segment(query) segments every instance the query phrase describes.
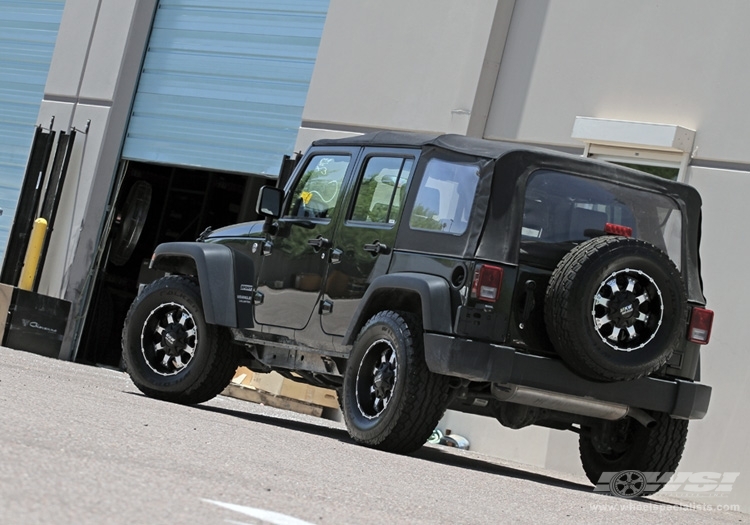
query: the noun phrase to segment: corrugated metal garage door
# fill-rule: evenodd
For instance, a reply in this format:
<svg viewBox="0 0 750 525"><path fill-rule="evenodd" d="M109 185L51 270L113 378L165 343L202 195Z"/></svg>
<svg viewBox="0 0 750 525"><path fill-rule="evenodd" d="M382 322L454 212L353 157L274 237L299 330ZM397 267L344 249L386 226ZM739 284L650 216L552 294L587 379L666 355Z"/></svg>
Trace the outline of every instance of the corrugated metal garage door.
<svg viewBox="0 0 750 525"><path fill-rule="evenodd" d="M328 0L161 0L156 15L123 151L123 158L166 164L202 167L216 170L277 175L282 154L292 153L328 7Z"/></svg>
<svg viewBox="0 0 750 525"><path fill-rule="evenodd" d="M0 0L0 207L4 211L0 221L0 260L3 256L23 177L41 102L65 0Z"/></svg>

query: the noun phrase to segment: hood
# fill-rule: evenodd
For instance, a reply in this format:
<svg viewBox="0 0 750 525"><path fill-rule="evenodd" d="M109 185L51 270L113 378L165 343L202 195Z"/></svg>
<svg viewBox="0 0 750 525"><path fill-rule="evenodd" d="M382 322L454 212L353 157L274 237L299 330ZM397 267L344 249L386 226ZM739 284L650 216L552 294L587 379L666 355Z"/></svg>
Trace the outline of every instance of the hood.
<svg viewBox="0 0 750 525"><path fill-rule="evenodd" d="M251 222L246 222L222 227L210 233L206 238L208 240L212 239L244 237L256 233L261 233L264 221L253 221Z"/></svg>

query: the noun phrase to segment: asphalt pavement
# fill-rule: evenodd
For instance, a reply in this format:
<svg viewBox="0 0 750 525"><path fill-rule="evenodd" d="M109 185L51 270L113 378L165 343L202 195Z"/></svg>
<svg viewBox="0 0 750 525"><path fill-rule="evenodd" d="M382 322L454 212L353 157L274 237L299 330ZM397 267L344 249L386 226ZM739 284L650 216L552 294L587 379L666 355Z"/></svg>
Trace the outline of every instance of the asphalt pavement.
<svg viewBox="0 0 750 525"><path fill-rule="evenodd" d="M321 524L395 524L598 523L626 521L636 523L748 523L748 515L657 497L629 501L594 493L586 480L441 446L428 445L410 457L389 454L354 445L341 424L221 396L200 406L182 406L153 400L142 395L122 372L50 359L0 347L0 524L265 524L288 525Z"/></svg>

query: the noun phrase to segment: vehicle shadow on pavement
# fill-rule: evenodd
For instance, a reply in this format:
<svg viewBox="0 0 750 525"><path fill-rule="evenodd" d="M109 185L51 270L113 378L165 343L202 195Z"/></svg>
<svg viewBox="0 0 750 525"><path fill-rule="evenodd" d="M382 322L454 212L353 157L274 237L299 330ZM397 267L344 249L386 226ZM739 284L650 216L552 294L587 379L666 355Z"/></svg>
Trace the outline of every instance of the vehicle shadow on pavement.
<svg viewBox="0 0 750 525"><path fill-rule="evenodd" d="M588 493L609 498L613 497L609 492L594 492L594 487L588 484L556 478L552 476L512 467L498 464L489 459L485 460L478 458L461 455L463 451L456 451L449 448L441 449L434 446L425 446L411 456L413 457L440 464L511 478L529 481L547 486ZM626 500L615 498L619 501L624 502L629 501L671 507L683 507L678 503L660 501L644 497L639 497Z"/></svg>
<svg viewBox="0 0 750 525"><path fill-rule="evenodd" d="M495 463L490 459L462 456L462 451L458 451L447 448L443 450L435 446L425 446L410 456L414 458L447 466L465 469L511 478L529 481L547 486L582 492L593 493L593 487L587 484L579 483L521 469ZM281 417L250 413L221 407L202 405L197 405L192 408L218 413L252 422L334 439L341 442L357 446L344 429L303 421L292 420ZM648 503L672 506L670 503L641 498L633 500Z"/></svg>
<svg viewBox="0 0 750 525"><path fill-rule="evenodd" d="M549 486L584 492L592 492L592 486L556 478L545 474L536 473L495 463L490 460L464 456L449 449L444 450L434 447L424 447L412 455L414 457L435 463L506 477L530 481Z"/></svg>
<svg viewBox="0 0 750 525"><path fill-rule="evenodd" d="M202 405L194 405L192 408L226 415L253 422L305 433L337 439L343 442L354 444L345 430L341 428L335 428L324 425L317 425L309 422L292 420L268 415L256 414L214 406Z"/></svg>
<svg viewBox="0 0 750 525"><path fill-rule="evenodd" d="M463 452L448 448L442 449L435 446L426 445L410 456L414 458L447 466L471 470L504 477L528 481L543 485L575 491L595 494L591 485L557 478L549 475L533 472L496 463L490 458L486 459L464 456ZM343 428L336 428L328 425L288 419L269 415L257 414L214 406L202 405L195 405L191 408L225 415L252 422L334 439L358 447ZM680 507L679 504L639 497L628 501L653 504L660 506ZM612 497L607 493L599 493L605 497Z"/></svg>

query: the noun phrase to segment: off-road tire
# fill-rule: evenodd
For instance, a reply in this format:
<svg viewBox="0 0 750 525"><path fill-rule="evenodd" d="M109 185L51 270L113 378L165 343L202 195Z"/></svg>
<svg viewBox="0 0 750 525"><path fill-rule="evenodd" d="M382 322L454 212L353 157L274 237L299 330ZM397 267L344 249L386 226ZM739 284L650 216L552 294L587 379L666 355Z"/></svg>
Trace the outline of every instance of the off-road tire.
<svg viewBox="0 0 750 525"><path fill-rule="evenodd" d="M664 485L655 482L662 479L665 473L672 473L676 471L684 450L688 431L688 421L675 419L664 413L652 413L657 424L652 428L647 428L640 423L630 418L616 422L607 422L608 425L621 425L620 429L627 445L625 450L618 453L605 454L598 451L594 443L598 436L583 431L579 438L579 449L582 466L588 478L594 485L610 482L611 475L602 477L603 472L618 473L626 471L637 471L650 477L648 485L643 489L642 496L658 492ZM658 473L658 475L645 473Z"/></svg>
<svg viewBox="0 0 750 525"><path fill-rule="evenodd" d="M179 276L166 276L148 285L133 302L127 314L122 333L122 349L127 372L138 389L149 397L182 404L198 404L211 399L217 395L230 383L240 360L241 348L233 344L226 328L207 324L204 317L199 285L193 279ZM151 332L159 315L168 316L171 310L173 320L181 312L190 318L189 326L194 326L197 335L193 342L195 351L182 368L176 368L173 364L161 365L165 353L155 349L154 341L159 337Z"/></svg>
<svg viewBox="0 0 750 525"><path fill-rule="evenodd" d="M649 243L636 239L612 236L601 236L582 243L566 254L553 272L545 296L545 321L550 338L556 351L571 369L584 377L601 381L631 380L645 376L662 367L684 341L687 321L687 303L685 287L678 269L665 253ZM606 284L618 279L617 292ZM636 285L635 291L626 289L631 281ZM609 288L612 299L602 298ZM607 306L595 303L595 299L608 302ZM621 337L622 341L610 340L610 336ZM596 324L606 320L601 327ZM613 332L606 336L606 329ZM610 316L618 321L609 321ZM642 317L648 321L638 321Z"/></svg>
<svg viewBox="0 0 750 525"><path fill-rule="evenodd" d="M373 448L396 453L410 453L416 451L426 442L446 410L450 395L449 377L431 373L425 364L421 324L416 317L406 313L390 311L381 311L368 320L357 337L347 364L342 389L341 403L344 420L350 435L356 442ZM375 396L368 397L370 376L375 376L374 367L379 364L383 369L390 369L389 365L381 358L381 354L392 356L395 377L388 402L381 410Z"/></svg>

